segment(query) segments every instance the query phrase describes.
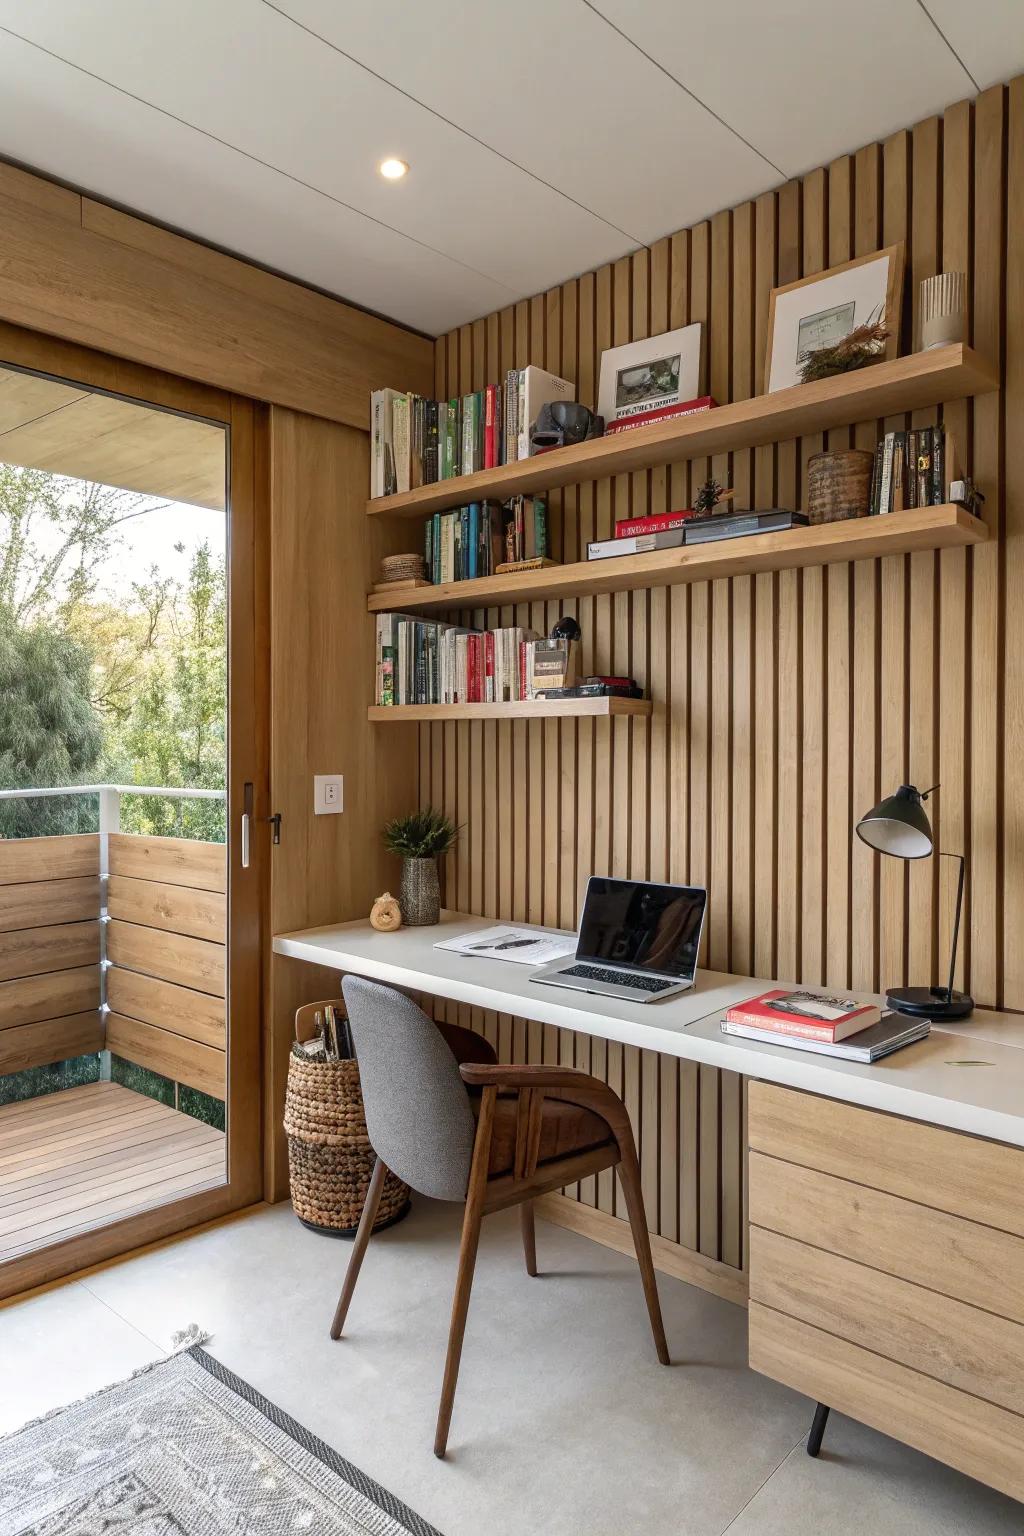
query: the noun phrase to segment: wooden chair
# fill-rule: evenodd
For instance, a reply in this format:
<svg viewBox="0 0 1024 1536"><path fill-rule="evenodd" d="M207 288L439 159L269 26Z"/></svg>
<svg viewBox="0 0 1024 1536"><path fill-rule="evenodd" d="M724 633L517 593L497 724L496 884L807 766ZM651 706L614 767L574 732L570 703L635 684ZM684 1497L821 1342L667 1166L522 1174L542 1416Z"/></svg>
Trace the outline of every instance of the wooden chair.
<svg viewBox="0 0 1024 1536"><path fill-rule="evenodd" d="M658 1359L669 1364L632 1132L624 1104L606 1084L576 1069L534 1065L499 1065L487 1041L470 1031L431 1021L412 1000L390 988L355 977L345 977L343 991L360 1071L369 1138L377 1157L331 1330L333 1340L341 1335L373 1226L388 1169L417 1191L435 1198L465 1202L460 1254L434 1448L436 1457L445 1455L483 1215L519 1205L527 1273L537 1275L533 1201L538 1196L609 1168L617 1168L625 1199Z"/></svg>

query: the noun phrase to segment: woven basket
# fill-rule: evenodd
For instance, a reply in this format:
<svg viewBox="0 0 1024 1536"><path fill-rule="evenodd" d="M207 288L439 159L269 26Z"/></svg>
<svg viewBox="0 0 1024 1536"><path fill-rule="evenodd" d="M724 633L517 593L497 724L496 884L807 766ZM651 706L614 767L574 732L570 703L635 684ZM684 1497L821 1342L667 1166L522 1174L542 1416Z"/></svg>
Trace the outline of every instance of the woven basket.
<svg viewBox="0 0 1024 1536"><path fill-rule="evenodd" d="M354 1060L312 1060L294 1045L289 1062L284 1128L288 1140L291 1194L294 1209L301 1222L314 1230L341 1237L353 1237L360 1217L375 1160L367 1135L358 1067ZM409 1206L409 1188L389 1172L385 1180L374 1231L400 1220Z"/></svg>

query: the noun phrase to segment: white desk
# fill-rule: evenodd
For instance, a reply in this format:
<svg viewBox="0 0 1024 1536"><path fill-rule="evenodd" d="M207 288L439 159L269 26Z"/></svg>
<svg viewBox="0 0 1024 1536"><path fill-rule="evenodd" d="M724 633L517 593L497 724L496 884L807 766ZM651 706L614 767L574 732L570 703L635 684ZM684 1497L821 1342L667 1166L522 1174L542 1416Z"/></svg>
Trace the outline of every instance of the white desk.
<svg viewBox="0 0 1024 1536"><path fill-rule="evenodd" d="M695 989L660 1003L642 1005L542 986L530 980L531 968L507 962L466 957L433 947L437 941L493 926L493 920L447 912L439 927L407 928L381 935L363 921L281 935L273 939L276 953L419 992L683 1058L861 1106L1024 1147L1024 1017L983 1011L952 1028L934 1029L930 1038L870 1067L790 1049L761 1045L721 1034L719 1024L725 1008L779 983L701 970Z"/></svg>

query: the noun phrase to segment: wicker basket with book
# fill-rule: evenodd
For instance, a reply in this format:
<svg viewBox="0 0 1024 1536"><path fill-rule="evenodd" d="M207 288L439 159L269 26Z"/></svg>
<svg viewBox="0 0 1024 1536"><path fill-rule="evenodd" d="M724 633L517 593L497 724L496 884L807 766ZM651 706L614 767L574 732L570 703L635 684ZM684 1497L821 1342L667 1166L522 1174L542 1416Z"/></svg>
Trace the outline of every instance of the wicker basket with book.
<svg viewBox="0 0 1024 1536"><path fill-rule="evenodd" d="M357 1062L349 1055L327 1055L330 1049L338 1050L337 1038L328 1033L323 1050L310 1054L318 1037L313 1031L313 1019L326 1017L329 1008L336 1019L341 1014L340 1004L320 1004L300 1008L296 1017L297 1036L289 1061L284 1123L288 1146L292 1204L300 1221L312 1230L338 1237L353 1237L358 1224L375 1159L367 1134ZM409 1208L409 1188L389 1172L384 1185L375 1231L399 1221Z"/></svg>

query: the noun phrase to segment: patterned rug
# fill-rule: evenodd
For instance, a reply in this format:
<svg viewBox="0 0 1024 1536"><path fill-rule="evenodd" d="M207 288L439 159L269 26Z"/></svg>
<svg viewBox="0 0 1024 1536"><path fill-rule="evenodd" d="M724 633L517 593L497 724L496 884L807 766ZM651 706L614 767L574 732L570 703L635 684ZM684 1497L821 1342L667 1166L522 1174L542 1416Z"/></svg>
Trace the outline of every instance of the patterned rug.
<svg viewBox="0 0 1024 1536"><path fill-rule="evenodd" d="M0 1439L0 1531L6 1536L228 1536L440 1536L431 1526L197 1346L157 1363L129 1380Z"/></svg>

